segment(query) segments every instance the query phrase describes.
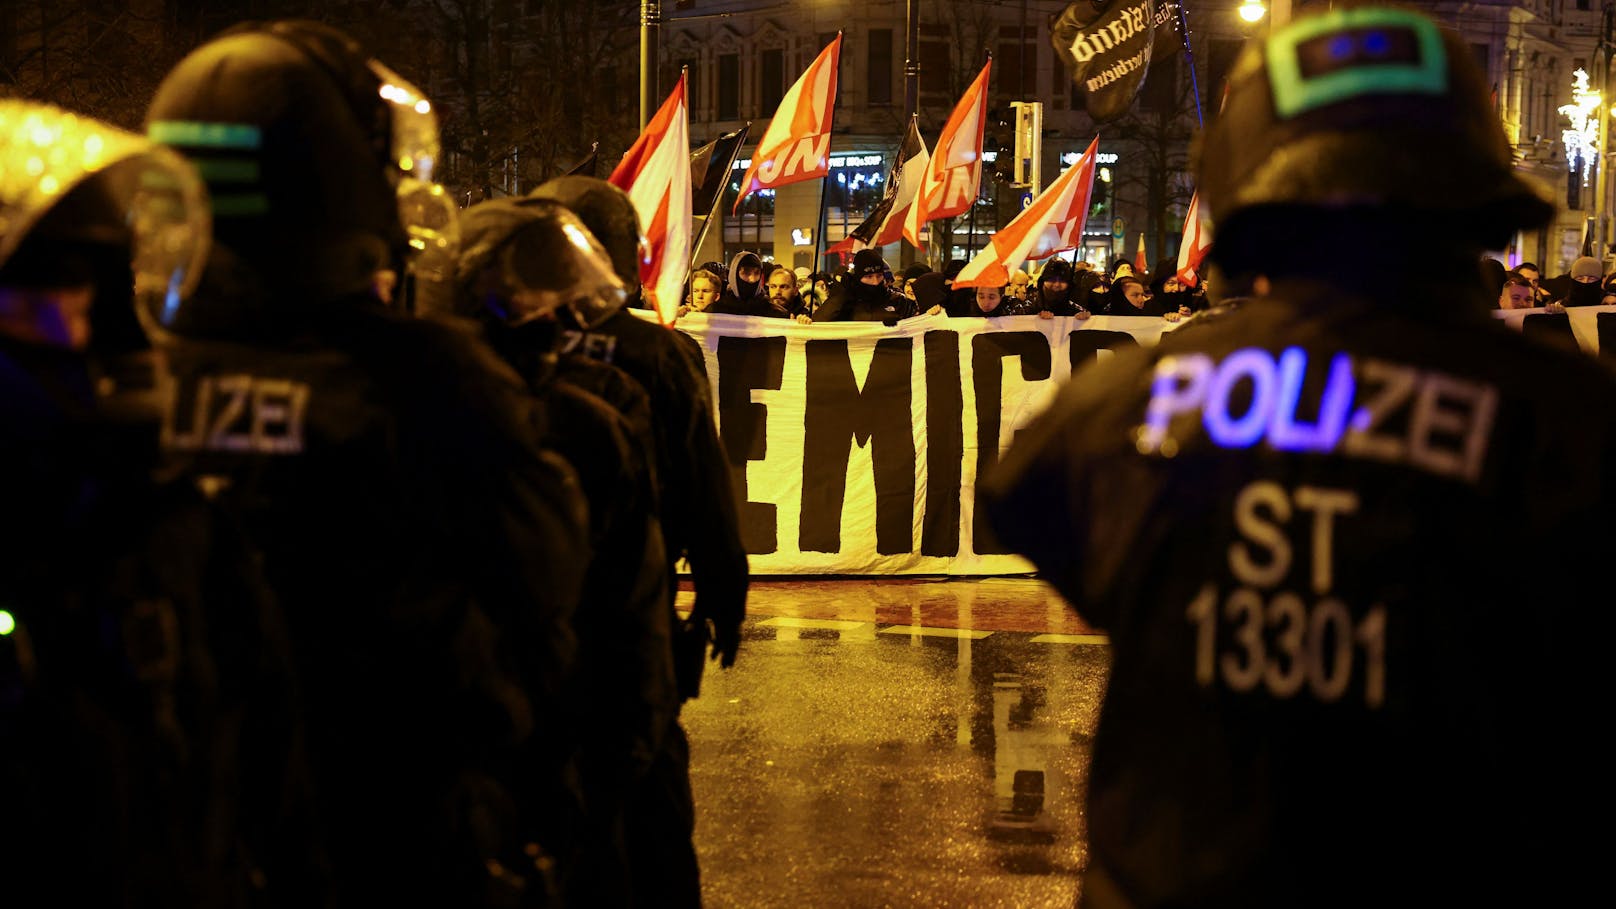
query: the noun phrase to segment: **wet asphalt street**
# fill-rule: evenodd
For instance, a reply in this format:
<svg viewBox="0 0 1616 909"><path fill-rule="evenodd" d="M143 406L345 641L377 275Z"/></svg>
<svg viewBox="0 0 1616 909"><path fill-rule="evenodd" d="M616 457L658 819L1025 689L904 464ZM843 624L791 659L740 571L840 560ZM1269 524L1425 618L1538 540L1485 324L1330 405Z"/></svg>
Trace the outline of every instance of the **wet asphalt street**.
<svg viewBox="0 0 1616 909"><path fill-rule="evenodd" d="M1108 667L1106 644L1039 582L1026 578L936 581L892 579L754 581L740 660L727 672L709 664L700 698L686 704L682 718L689 737L705 902L707 907L1071 907L1086 857L1082 797L1091 739Z"/></svg>

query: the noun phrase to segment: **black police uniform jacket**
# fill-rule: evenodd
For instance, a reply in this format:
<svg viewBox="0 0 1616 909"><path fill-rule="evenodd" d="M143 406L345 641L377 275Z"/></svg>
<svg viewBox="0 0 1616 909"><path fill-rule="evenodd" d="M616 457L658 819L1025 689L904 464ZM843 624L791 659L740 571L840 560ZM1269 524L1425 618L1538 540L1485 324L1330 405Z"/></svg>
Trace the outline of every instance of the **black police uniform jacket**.
<svg viewBox="0 0 1616 909"><path fill-rule="evenodd" d="M0 525L0 682L0 871L6 905L245 905L256 897L278 905L325 905L325 867L305 763L295 677L281 613L237 522L186 478L157 469L163 383L149 350L111 358L0 340L0 495L7 513Z"/></svg>
<svg viewBox="0 0 1616 909"><path fill-rule="evenodd" d="M1608 772L1595 770L1581 731L1611 688L1599 672L1610 629L1608 589L1616 493L1616 380L1593 356L1543 347L1485 315L1486 300L1451 288L1417 288L1394 302L1371 300L1301 281L1275 284L1273 294L1083 370L1017 439L984 486L993 527L1002 544L1026 555L1087 621L1109 635L1113 662L1089 774L1087 905L1179 906L1466 905L1549 895L1597 865L1575 819L1589 804L1608 805Z"/></svg>
<svg viewBox="0 0 1616 909"><path fill-rule="evenodd" d="M504 769L556 765L554 731L561 728L560 700L576 647L570 625L586 565L587 517L575 474L560 457L541 448L531 422L532 400L521 381L466 327L405 316L366 297L324 301L260 300L272 317L236 329L253 344L181 339L168 352L176 383L175 403L164 429L165 447L226 486L225 494L244 507L271 584L284 604L308 702L311 752L339 885L349 899L461 901L487 859L516 863L519 856L463 855L468 842L497 842L521 832L456 827L500 814L499 803L542 798ZM237 298L219 309L248 312L251 301ZM218 292L205 282L202 308Z"/></svg>
<svg viewBox="0 0 1616 909"><path fill-rule="evenodd" d="M670 576L681 557L687 561L695 594L694 613L736 630L744 618L749 572L747 557L741 542L736 503L725 454L718 438L710 388L698 345L690 337L622 310L591 330L568 329L563 345L567 353L609 363L639 383L650 399L662 534Z"/></svg>

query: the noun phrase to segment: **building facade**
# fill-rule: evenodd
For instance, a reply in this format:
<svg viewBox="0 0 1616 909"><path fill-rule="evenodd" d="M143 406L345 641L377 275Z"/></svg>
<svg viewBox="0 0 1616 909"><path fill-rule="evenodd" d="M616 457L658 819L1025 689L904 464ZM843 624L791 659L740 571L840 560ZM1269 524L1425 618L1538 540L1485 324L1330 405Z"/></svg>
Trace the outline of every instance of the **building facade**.
<svg viewBox="0 0 1616 909"><path fill-rule="evenodd" d="M1192 141L1202 122L1214 116L1228 72L1245 41L1269 27L1266 18L1248 24L1238 13L1239 0L1187 0L1176 53L1159 53L1129 115L1099 125L1090 118L1050 43L1050 19L1067 5L1063 0L918 0L919 126L928 146L990 53L993 61L984 158L1010 147L1009 103L1031 100L1043 104L1042 182L1047 185L1098 135L1103 167L1095 187L1083 256L1098 264L1135 255L1141 236L1151 265L1175 255L1193 185ZM690 75L692 141L699 144L750 121L754 139L766 127L783 93L839 30L844 35L830 179L782 187L775 196L748 197L734 216L725 200L725 231L711 230L697 260L726 260L737 251L751 248L788 264L804 264L856 226L879 198L904 126L907 2L900 0L781 2L734 0L682 0L664 5L660 76L664 87L686 66ZM1533 260L1549 275L1563 273L1579 252L1596 205L1598 151L1567 155L1567 120L1559 108L1572 103L1573 73L1583 70L1597 90L1607 69L1602 36L1609 11L1597 0L1520 0L1513 2L1415 2L1462 34L1488 72L1499 114L1521 170L1553 188L1561 210L1552 226L1520 236L1498 255L1510 264ZM890 263L965 258L1017 212L1030 187L1011 186L988 165L973 215L954 219L949 249L916 250L901 242L883 251ZM817 224L823 194L824 224Z"/></svg>

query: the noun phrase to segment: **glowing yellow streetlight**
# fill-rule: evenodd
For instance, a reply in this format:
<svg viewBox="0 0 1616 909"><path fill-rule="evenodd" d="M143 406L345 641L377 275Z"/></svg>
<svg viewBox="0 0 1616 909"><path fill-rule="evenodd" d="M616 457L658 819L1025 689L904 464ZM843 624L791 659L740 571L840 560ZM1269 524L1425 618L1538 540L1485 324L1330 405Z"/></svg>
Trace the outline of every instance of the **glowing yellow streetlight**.
<svg viewBox="0 0 1616 909"><path fill-rule="evenodd" d="M1248 23L1257 23L1266 13L1268 8L1259 0L1245 0L1237 9L1238 14L1242 20Z"/></svg>

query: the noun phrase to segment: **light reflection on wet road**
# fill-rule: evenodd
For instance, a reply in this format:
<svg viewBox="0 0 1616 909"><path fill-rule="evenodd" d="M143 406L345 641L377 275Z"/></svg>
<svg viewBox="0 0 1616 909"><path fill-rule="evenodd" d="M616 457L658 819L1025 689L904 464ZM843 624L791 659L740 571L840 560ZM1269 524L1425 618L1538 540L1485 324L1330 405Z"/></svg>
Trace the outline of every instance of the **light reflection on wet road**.
<svg viewBox="0 0 1616 909"><path fill-rule="evenodd" d="M709 665L700 699L687 703L682 717L691 741L698 844L707 907L1071 907L1086 856L1081 797L1093 729L1108 667L1108 649L1045 586L1029 579L934 582L860 579L754 581L740 661L728 672Z"/></svg>

